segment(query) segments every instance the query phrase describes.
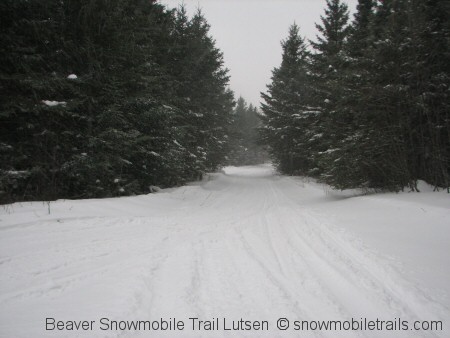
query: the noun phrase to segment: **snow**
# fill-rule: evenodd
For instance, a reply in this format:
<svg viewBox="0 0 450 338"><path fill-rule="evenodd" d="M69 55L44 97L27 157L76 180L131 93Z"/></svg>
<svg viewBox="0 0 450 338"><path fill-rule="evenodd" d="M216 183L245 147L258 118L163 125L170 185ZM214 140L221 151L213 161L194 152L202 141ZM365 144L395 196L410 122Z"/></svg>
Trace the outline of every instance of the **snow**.
<svg viewBox="0 0 450 338"><path fill-rule="evenodd" d="M60 101L43 100L42 99L42 103L48 106L52 107L61 105L65 106L67 103L68 102Z"/></svg>
<svg viewBox="0 0 450 338"><path fill-rule="evenodd" d="M319 134L314 134L309 140L309 141L313 141L315 140L323 137L323 133L317 133Z"/></svg>
<svg viewBox="0 0 450 338"><path fill-rule="evenodd" d="M88 200L22 203L4 206L0 214L0 337L115 337L122 336L183 337L291 337L306 336L335 337L449 337L450 299L450 210L449 195L444 192L432 192L422 181L419 185L423 193L357 195L353 192L338 193L314 182L299 178L276 175L270 165L245 167L227 167L220 173L210 174L203 182L140 196ZM294 320L350 320L352 318L374 320L443 320L444 331L429 332L421 331L316 331L300 332L294 330ZM100 331L100 318L120 321L149 320L159 322L163 319L181 321L186 325L184 331ZM197 317L202 320L256 320L269 322L269 331L200 331L191 329L189 317ZM49 317L64 321L95 321L91 330L45 331L45 320ZM280 317L291 319L291 328L280 332L275 325Z"/></svg>
<svg viewBox="0 0 450 338"><path fill-rule="evenodd" d="M22 170L19 171L15 170L9 170L7 171L3 171L7 174L13 176L20 176L27 175L31 172Z"/></svg>
<svg viewBox="0 0 450 338"><path fill-rule="evenodd" d="M327 149L326 151L320 152L318 153L321 154L329 154L334 152L340 149Z"/></svg>

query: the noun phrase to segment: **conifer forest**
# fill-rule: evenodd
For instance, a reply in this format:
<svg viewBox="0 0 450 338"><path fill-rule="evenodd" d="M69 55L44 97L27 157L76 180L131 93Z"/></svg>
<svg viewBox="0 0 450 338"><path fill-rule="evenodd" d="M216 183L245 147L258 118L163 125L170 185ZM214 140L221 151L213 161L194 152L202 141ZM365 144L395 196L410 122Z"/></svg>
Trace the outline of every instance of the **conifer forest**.
<svg viewBox="0 0 450 338"><path fill-rule="evenodd" d="M229 77L222 55L209 31L209 25L201 10L190 18L182 5L174 11L153 0L5 0L0 3L1 31L0 80L0 203L9 203L14 201L95 198L148 193L159 187L178 186L201 178L204 173L219 170L221 166L258 163L271 159L281 174L311 176L338 189L357 188L396 191L405 189L418 190L417 181L423 180L439 189L450 189L450 5L447 0L359 0L355 14L350 16L345 0L327 0L325 11L317 25L318 35L315 41L305 41L297 24L291 24L287 36L282 42L282 64L273 70L271 83L261 89L263 102L260 109L235 97L228 85Z"/></svg>
<svg viewBox="0 0 450 338"><path fill-rule="evenodd" d="M450 0L0 0L0 338L151 337L293 337L388 337L403 338L450 337Z"/></svg>
<svg viewBox="0 0 450 338"><path fill-rule="evenodd" d="M325 12L316 26L319 33L317 41L310 41L310 49L295 24L290 27L288 36L283 42L283 63L274 70L272 80L263 96L265 102L262 106L264 126L261 130L263 140L270 145L271 154L282 173L312 176L338 189L357 188L398 191L406 187L417 191L416 180L423 180L435 186L449 189L450 151L450 2L443 0L359 0L354 18L350 21L347 5L341 0L328 0Z"/></svg>

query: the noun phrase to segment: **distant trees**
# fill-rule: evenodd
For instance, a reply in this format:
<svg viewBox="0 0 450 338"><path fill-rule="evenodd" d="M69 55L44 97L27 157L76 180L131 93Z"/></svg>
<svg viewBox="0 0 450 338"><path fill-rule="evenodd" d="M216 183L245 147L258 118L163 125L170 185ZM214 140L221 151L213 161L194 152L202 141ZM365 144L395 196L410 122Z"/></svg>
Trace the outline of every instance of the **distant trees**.
<svg viewBox="0 0 450 338"><path fill-rule="evenodd" d="M263 97L266 102L263 106L265 125L262 132L281 171L288 173L297 172L315 177L339 189L360 187L398 191L406 186L416 191L416 181L422 179L438 187L450 188L450 138L449 125L450 99L450 71L449 67L450 7L446 1L387 0L380 2L372 0L359 0L353 22L349 25L346 5L338 0L328 0L326 10L318 29L321 34L315 42L311 42L313 49L311 55L301 66L297 66L297 72L308 69L302 85L293 86L298 90L309 86L309 93L300 101L316 112L303 119L303 125L288 135L279 131L291 129L297 124L291 119L276 126L274 111L278 116L302 114L298 98L287 99L283 107L275 108L272 92L275 85L280 91L295 92L277 81L276 76L279 70L275 69L272 81ZM308 166L296 162L277 151L281 143L286 144L284 152L290 152L292 158L304 156ZM309 140L301 145L301 151L296 145L299 139ZM302 46L297 51L305 51Z"/></svg>
<svg viewBox="0 0 450 338"><path fill-rule="evenodd" d="M223 163L229 150L228 129L232 120L233 94L227 88L228 77L221 54L209 34L209 26L200 11L192 18L188 18L183 8L171 12L155 1L137 0L68 0L63 2L45 1L5 0L0 5L1 28L0 81L0 203L18 200L99 197L147 193L150 185L171 186L198 178L205 170L214 170Z"/></svg>
<svg viewBox="0 0 450 338"><path fill-rule="evenodd" d="M242 97L238 97L236 106L234 110L233 119L230 130L230 146L231 150L226 163L232 165L250 165L263 163L269 159L266 151L260 143L258 131L258 127L261 125L260 114L257 109L251 104L247 105L246 101Z"/></svg>

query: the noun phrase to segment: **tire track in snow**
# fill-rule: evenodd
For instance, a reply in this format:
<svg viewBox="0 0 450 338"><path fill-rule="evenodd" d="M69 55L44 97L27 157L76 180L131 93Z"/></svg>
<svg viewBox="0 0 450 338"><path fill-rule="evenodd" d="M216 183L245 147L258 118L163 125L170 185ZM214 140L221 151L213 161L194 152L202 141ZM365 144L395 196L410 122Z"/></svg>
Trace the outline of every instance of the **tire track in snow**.
<svg viewBox="0 0 450 338"><path fill-rule="evenodd" d="M355 248L349 241L343 242L340 235L335 232L331 232L330 228L322 224L317 215L313 215L309 210L305 211L286 194L286 189L279 189L280 193L284 194L283 205L289 205L294 217L301 220L298 227L291 227L288 236L292 238L296 237L301 245L291 245L302 255L311 259L311 267L328 287L331 293L338 296L340 304L345 304L357 290L365 301L364 309L378 303L379 308L374 310L372 315L389 314L393 316L419 320L432 316L435 320L439 319L445 321L447 309L432 301L425 294L405 280L389 266L381 266L373 256L362 247ZM330 273L344 284L348 284L347 292L341 288L336 287L335 279L324 278L326 273ZM422 332L422 336L436 336L432 332ZM356 304L355 312L359 312L362 304ZM307 247L307 253L300 252ZM296 234L291 234L293 229ZM310 243L315 243L313 248Z"/></svg>
<svg viewBox="0 0 450 338"><path fill-rule="evenodd" d="M245 269L253 271L272 286L265 303L274 306L281 301L289 308L288 312L303 319L315 319L298 303L307 298L312 306L311 293L315 293L312 298L320 304L316 309L327 308L330 317L348 319L350 315L356 317L361 308L373 308L369 312L374 317L388 313L387 319L392 319L389 315L415 316L415 311L395 292L392 286L379 278L369 269L376 267L376 262L368 261L362 252L355 250L349 250L349 245L339 245L331 232L326 232L324 227L317 218L300 206L294 203L279 186L280 180L274 181L269 178L255 183L264 188L256 189L256 194L247 186L243 187L235 186L227 190L234 198L235 207L239 205L236 212L240 216L238 222L233 216L215 220L215 228L196 233L202 240L201 250L194 249L195 255L208 256L211 248L206 244L220 234L227 234L226 225L230 223L239 240L232 242L231 249L235 258L232 266L237 270L242 269L240 265L243 261L254 262ZM192 281L188 288L192 294L191 302L193 307L202 302L199 280L205 285L210 281L211 267L203 265L203 273L199 273L199 265L196 258L193 258L193 268L186 277ZM209 207L219 207L227 197L210 193L207 197ZM258 306L258 294L248 287L239 291L254 300L246 306ZM253 246L250 241L257 236L267 247L261 256L258 246ZM292 281L308 280L308 285L301 288L293 287ZM210 218L209 209L199 208L195 213L207 213ZM234 236L224 237L225 240L231 241ZM201 309L197 308L195 312L202 313ZM245 209L251 204L251 211ZM233 284L224 280L225 285ZM383 268L376 271L386 272ZM241 274L240 278L245 278L245 274ZM207 293L203 299L208 299ZM276 262L271 266L270 261ZM287 270L291 271L288 277ZM358 298L356 302L351 299Z"/></svg>
<svg viewBox="0 0 450 338"><path fill-rule="evenodd" d="M13 289L1 295L0 306L13 305L24 312L24 318L36 319L36 314L27 309L25 299L43 308L50 303L64 308L65 304L73 304L64 314L83 313L93 301L87 295L94 295L96 308L87 313L94 314L101 309L111 306L110 316L116 319L149 319L197 316L207 320L214 317L266 319L272 322L282 316L300 320L347 319L352 316L384 316L390 319L396 315L425 319L447 318L448 310L433 302L422 292L403 279L393 267L383 265L376 255L335 230L331 221L324 216L316 214L310 206L296 202L297 196L303 194L301 185L293 184L290 178L275 176L266 169L254 168L247 172L245 168L226 175L214 175L214 179L201 186L189 186L145 198L137 197L138 205L145 208L138 216L65 218L62 224L51 220L12 224L4 234L6 239L16 242L36 235L31 248L24 247L12 253L4 249L0 269L9 276L1 281ZM339 332L317 332L306 332L307 336L338 336ZM297 332L272 332L269 336L297 336ZM54 280L61 288L52 289L52 285L43 283L45 279ZM364 336L364 332L344 332L341 336ZM132 335L118 332L107 335L116 337ZM133 206L133 198L127 198L127 206ZM255 336L244 332L239 336ZM308 202L308 195L299 199ZM370 332L367 336L372 337L378 333ZM14 281L21 286L14 289ZM108 290L102 291L107 282Z"/></svg>

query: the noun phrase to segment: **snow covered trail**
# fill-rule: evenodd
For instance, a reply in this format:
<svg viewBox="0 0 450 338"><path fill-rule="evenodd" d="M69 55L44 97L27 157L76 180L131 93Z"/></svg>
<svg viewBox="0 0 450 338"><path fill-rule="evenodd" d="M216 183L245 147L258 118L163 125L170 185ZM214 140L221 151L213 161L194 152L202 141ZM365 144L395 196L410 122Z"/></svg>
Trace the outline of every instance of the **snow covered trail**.
<svg viewBox="0 0 450 338"><path fill-rule="evenodd" d="M274 174L273 168L266 166L227 168L224 173L212 174L207 182L142 196L97 200L59 201L52 203L19 203L3 208L0 217L0 337L253 337L450 337L450 228L450 206L448 195L439 193L405 194L387 194L353 197L334 196L316 184ZM330 331L322 330L296 331L295 321L349 320L362 320L408 321L410 329L415 321L443 321L443 331ZM120 321L174 319L183 321L186 327L181 331L158 331L101 330L100 318ZM268 321L269 331L224 331L224 317L231 328L233 320ZM92 330L46 330L46 318L64 321L93 321ZM210 321L218 317L220 324L216 331L192 329L192 317ZM285 332L277 329L277 318L289 318L291 326Z"/></svg>

